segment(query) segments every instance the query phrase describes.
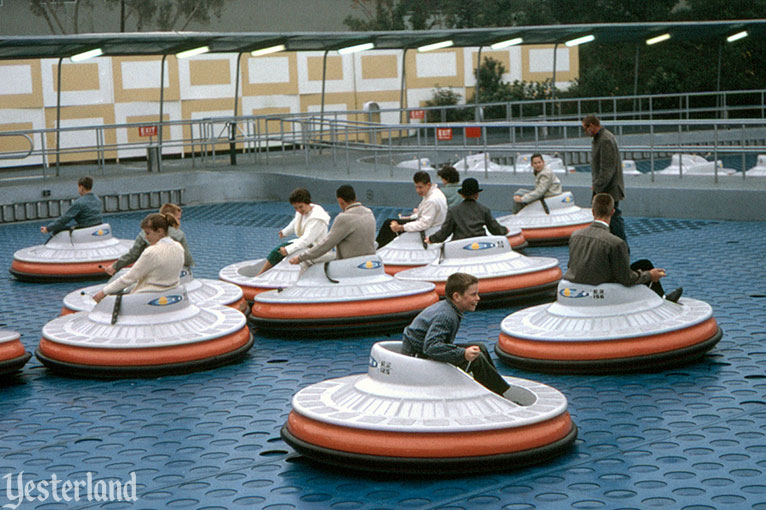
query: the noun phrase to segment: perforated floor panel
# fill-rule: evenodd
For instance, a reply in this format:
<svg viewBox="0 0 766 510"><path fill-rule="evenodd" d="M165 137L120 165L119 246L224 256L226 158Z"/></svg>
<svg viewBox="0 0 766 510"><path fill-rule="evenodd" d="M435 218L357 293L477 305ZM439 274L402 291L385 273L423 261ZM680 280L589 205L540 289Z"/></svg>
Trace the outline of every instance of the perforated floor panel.
<svg viewBox="0 0 766 510"><path fill-rule="evenodd" d="M636 509L659 508L692 510L741 509L766 510L766 281L763 259L766 248L766 224L631 218L626 220L633 259L648 258L668 272L664 288L685 287L684 295L709 302L725 335L717 347L699 363L658 373L597 376L548 375L517 371L498 363L501 373L529 378L554 386L566 395L580 435L571 452L549 463L522 470L454 478L377 477L331 470L304 460L283 443L278 433L289 412L292 393L314 382L366 371L370 345L386 337L286 340L256 336L254 347L242 363L192 375L110 381L74 379L52 374L33 358L17 377L0 382L0 506L13 502L18 474L23 471L24 480L84 479L89 471L94 479L128 479L136 473L138 502L65 501L25 501L19 508L52 510L82 508L129 509L364 509ZM276 232L293 217L287 203L232 203L184 208L183 226L197 264L195 275L215 279L220 268L236 261L264 256L279 240ZM80 283L31 284L16 281L7 273L0 278L0 323L19 332L28 351L35 350L43 325L58 314L65 294L84 285ZM498 308L467 314L460 335L495 346L501 319L518 308ZM9 268L14 250L45 241L36 222L0 226L0 257ZM107 216L118 238L135 238L144 212ZM557 257L565 270L568 254L566 246L528 249L527 254ZM400 210L378 208L379 221ZM326 208L336 214L336 204Z"/></svg>

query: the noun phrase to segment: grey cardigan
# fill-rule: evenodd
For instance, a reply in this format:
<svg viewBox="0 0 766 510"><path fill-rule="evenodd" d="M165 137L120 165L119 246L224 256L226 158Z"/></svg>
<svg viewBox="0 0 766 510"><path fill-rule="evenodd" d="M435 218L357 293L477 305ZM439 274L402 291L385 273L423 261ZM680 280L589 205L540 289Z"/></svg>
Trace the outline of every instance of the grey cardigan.
<svg viewBox="0 0 766 510"><path fill-rule="evenodd" d="M373 213L359 202L354 202L336 217L328 234L311 248L298 256L301 262L312 260L336 247L337 259L342 259L365 255L371 255L375 253L375 245L376 223Z"/></svg>

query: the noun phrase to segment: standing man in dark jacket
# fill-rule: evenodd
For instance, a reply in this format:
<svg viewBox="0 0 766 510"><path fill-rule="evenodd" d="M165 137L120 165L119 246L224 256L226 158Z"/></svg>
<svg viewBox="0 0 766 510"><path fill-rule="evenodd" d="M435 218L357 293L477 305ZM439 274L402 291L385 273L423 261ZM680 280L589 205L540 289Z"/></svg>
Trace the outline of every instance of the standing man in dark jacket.
<svg viewBox="0 0 766 510"><path fill-rule="evenodd" d="M600 125L600 119L594 115L588 115L582 120L582 125L587 134L593 138L591 159L592 177L592 189L593 195L600 193L608 193L613 197L614 201L615 212L610 225L610 232L627 242L622 214L618 203L625 197L622 164L616 140L612 133Z"/></svg>
<svg viewBox="0 0 766 510"><path fill-rule="evenodd" d="M484 229L485 225L492 235L506 235L508 231L507 227L499 224L492 215L490 209L477 202L479 194L482 190L479 186L477 180L473 178L465 178L458 192L464 198L463 202L449 209L441 229L427 238L426 243L437 243L445 241L451 235L453 240L487 235Z"/></svg>

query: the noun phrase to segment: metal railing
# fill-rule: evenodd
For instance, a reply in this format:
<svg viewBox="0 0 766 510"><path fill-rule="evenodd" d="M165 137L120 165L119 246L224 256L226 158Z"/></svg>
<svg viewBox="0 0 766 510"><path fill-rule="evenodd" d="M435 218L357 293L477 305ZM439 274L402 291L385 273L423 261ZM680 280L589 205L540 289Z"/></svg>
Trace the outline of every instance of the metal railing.
<svg viewBox="0 0 766 510"><path fill-rule="evenodd" d="M193 168L236 164L238 155L251 164L267 163L274 157L296 156L309 165L315 158L332 157L335 164L344 158L348 168L353 161L371 159L377 164L397 165L406 154L433 155L435 162L445 162L471 153L482 152L499 161L512 159L512 153L527 152L558 153L567 164L587 164L590 151L590 140L583 136L580 126L581 111L588 101L612 102L613 118L605 117L606 126L617 135L624 158L650 161L649 172L655 172L655 160L686 152L714 156L736 154L742 157L741 171L752 154L766 151L764 91L736 91L717 94L696 93L608 98L557 99L536 102L502 103L511 111L522 104L528 109L538 105L545 111L547 104L567 105L561 110L576 109L576 114L562 114L566 119L536 117L498 121L469 122L399 123L398 118L421 109L426 121L430 112L444 113L444 107L326 112L322 114L300 114L222 117L164 122L156 127L163 130L162 148L153 137L138 138L138 128L147 123L134 123L2 132L3 137L24 136L30 145L29 151L0 152L4 174L23 175L42 171L42 177L57 175L61 163L73 162L94 164L103 171L108 164L146 162L148 171L161 171L163 163L176 159ZM651 109L653 117L645 118L642 110L619 112L622 102L648 100L650 105L669 98L682 102L685 107L661 113L679 117L673 120L656 118L659 110ZM721 103L716 109L703 111L721 114L721 119L689 119L703 110L693 107L692 97L713 97ZM722 113L734 111L725 98L738 96L758 99L740 107L757 117L732 119ZM452 140L440 140L440 130L450 130ZM45 141L56 139L57 133L62 141L61 148ZM487 109L495 105L485 104L477 107Z"/></svg>

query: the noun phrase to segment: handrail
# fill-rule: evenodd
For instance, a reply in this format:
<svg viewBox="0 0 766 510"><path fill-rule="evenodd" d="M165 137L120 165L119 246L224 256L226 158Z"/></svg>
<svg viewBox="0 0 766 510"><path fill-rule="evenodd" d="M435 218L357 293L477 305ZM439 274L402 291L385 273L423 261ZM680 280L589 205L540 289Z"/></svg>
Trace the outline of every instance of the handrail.
<svg viewBox="0 0 766 510"><path fill-rule="evenodd" d="M31 155L34 150L34 144L33 140L30 136L25 133L15 132L0 132L0 136L20 136L26 138L30 145L29 149L26 153L20 152L0 153L0 160L8 160L25 159Z"/></svg>

